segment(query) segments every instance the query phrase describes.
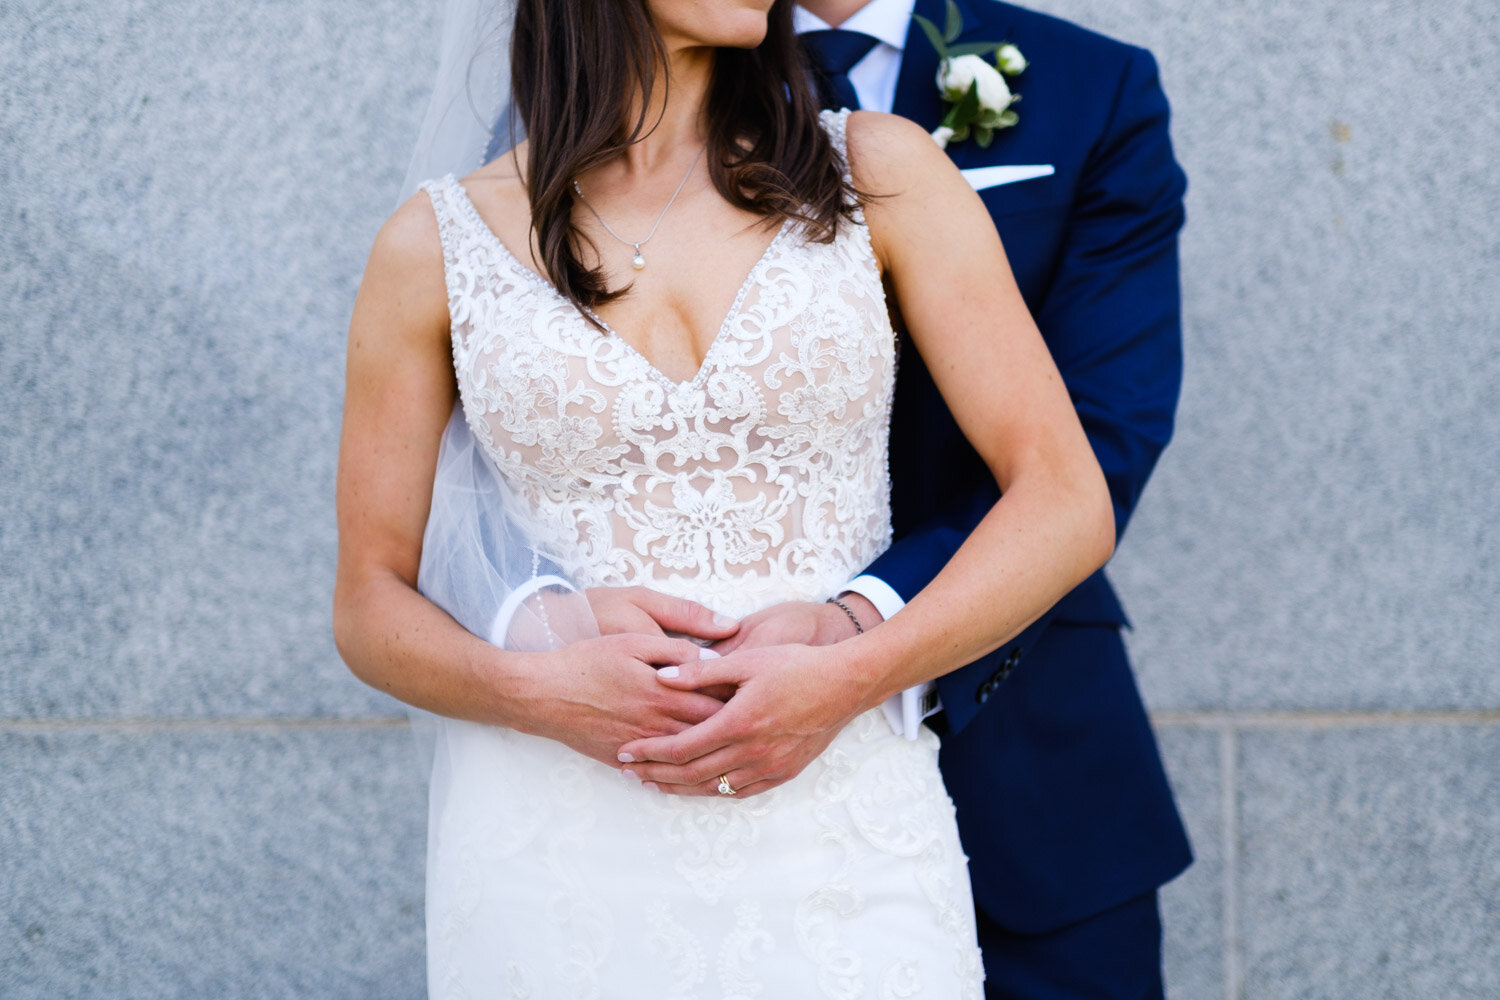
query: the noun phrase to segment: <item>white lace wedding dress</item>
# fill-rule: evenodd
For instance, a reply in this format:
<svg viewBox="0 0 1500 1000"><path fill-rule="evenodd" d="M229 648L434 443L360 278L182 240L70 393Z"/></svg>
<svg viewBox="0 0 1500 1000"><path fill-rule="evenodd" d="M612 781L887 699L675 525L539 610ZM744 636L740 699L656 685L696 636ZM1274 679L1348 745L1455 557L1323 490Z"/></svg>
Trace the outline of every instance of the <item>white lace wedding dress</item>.
<svg viewBox="0 0 1500 1000"><path fill-rule="evenodd" d="M860 715L798 779L753 798L682 798L651 792L555 742L484 726L445 721L439 740L429 844L428 911L429 988L433 998L765 998L978 998L982 977L965 862L929 730L915 743L896 736L879 710ZM599 334L551 285L519 262L489 230L452 176L425 185L440 225L453 326L453 352L465 417L475 436L566 559L565 571L582 586L643 584L739 616L784 599L823 600L882 551L890 536L886 447L894 367L894 336L865 225L843 225L833 244L807 243L785 225L748 276L695 378L675 383L617 336ZM842 152L845 118L829 115L824 122Z"/></svg>

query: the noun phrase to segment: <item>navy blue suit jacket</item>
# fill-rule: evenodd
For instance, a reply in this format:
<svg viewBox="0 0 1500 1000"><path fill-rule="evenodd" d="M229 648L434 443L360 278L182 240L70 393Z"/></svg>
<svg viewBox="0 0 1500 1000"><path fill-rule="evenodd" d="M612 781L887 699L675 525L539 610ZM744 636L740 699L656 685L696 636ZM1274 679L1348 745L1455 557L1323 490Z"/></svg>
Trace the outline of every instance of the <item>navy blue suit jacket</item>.
<svg viewBox="0 0 1500 1000"><path fill-rule="evenodd" d="M948 147L959 168L1051 164L1054 174L979 192L1000 233L1016 280L1061 372L1111 490L1117 532L1123 532L1143 486L1171 432L1181 376L1180 311L1177 252L1185 179L1172 154L1167 106L1152 55L1057 19L993 0L959 0L966 30L958 41L1011 41L1031 63L1013 82L1020 121L983 150L971 139ZM977 901L991 920L1028 934L1058 928L1157 887L1190 863L1189 849L1118 634L1127 618L1102 571L1089 578L1022 634L991 655L941 678L944 777L956 804ZM999 496L993 479L955 424L915 351L905 344L898 375L891 445L894 546L868 569L909 599L933 578ZM916 29L908 36L893 110L931 130L945 113L935 84L937 55ZM917 0L916 12L944 24L945 0Z"/></svg>

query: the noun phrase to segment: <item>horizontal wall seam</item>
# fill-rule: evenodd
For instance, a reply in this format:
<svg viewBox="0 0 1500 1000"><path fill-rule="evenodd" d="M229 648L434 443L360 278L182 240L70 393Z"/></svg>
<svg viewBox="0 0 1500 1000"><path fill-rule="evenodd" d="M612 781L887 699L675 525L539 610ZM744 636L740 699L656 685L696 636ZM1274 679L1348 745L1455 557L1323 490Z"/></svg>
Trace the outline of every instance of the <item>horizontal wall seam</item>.
<svg viewBox="0 0 1500 1000"><path fill-rule="evenodd" d="M1426 725L1500 725L1500 711L1453 710L1449 711L1397 711L1381 712L1359 711L1292 711L1254 712L1156 712L1151 714L1152 723L1158 727L1259 729L1282 728L1308 729Z"/></svg>
<svg viewBox="0 0 1500 1000"><path fill-rule="evenodd" d="M303 718L121 718L13 719L0 720L0 731L36 732L94 730L157 730L172 731L195 730L283 730L287 729L388 730L407 728L410 720L400 717L333 719Z"/></svg>
<svg viewBox="0 0 1500 1000"><path fill-rule="evenodd" d="M1288 710L1259 712L1191 712L1167 711L1151 713L1151 722L1159 728L1310 729L1427 725L1500 725L1500 711L1429 711L1353 712ZM0 719L0 731L42 731L159 729L164 730L220 729L231 730L324 729L397 729L407 727L409 720L401 716L336 718L256 717L224 718L152 717L100 718Z"/></svg>

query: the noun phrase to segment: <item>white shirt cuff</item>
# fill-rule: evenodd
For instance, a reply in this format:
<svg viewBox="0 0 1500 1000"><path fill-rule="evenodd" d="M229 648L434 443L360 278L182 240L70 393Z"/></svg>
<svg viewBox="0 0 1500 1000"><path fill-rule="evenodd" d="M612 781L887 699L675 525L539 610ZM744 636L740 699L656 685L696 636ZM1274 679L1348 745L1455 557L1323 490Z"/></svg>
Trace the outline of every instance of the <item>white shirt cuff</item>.
<svg viewBox="0 0 1500 1000"><path fill-rule="evenodd" d="M904 607L905 602L898 593L889 584L877 577L866 574L852 579L840 592L852 592L863 596L873 604L884 620L889 620Z"/></svg>
<svg viewBox="0 0 1500 1000"><path fill-rule="evenodd" d="M930 681L905 690L882 703L882 709L894 732L908 740L916 740L923 720L941 710L941 702L935 683ZM840 591L860 594L873 604L884 620L889 620L904 607L905 601L889 584L877 577L866 574L853 579Z"/></svg>

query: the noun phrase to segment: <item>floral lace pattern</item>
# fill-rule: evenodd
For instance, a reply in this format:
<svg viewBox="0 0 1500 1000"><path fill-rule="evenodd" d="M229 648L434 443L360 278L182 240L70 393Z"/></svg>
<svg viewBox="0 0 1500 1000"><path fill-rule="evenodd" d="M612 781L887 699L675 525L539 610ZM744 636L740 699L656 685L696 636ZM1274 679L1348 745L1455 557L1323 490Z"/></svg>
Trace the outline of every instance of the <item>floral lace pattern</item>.
<svg viewBox="0 0 1500 1000"><path fill-rule="evenodd" d="M462 187L450 177L426 186L440 221L453 326L453 351L466 419L482 446L530 507L568 575L584 585L637 585L695 598L726 613L741 615L775 600L824 598L889 544L887 435L895 365L893 332L866 227L845 225L832 245L805 242L790 223L782 227L745 280L696 376L685 383L670 380L618 335L600 332L565 298L512 254L483 222Z"/></svg>
<svg viewBox="0 0 1500 1000"><path fill-rule="evenodd" d="M680 798L646 791L555 742L445 719L446 744L433 778L429 860L429 982L432 996L773 998L978 997L981 974L964 858L937 765L937 737L896 738L877 710L857 718L802 775L769 793L743 800ZM886 444L895 364L894 343L878 268L862 218L827 244L810 243L784 225L746 278L696 376L680 383L664 375L623 339L593 327L552 286L517 260L485 224L452 177L425 184L439 222L453 329L453 354L466 420L486 453L511 482L568 575L584 585L646 585L739 616L780 600L825 598L882 551L890 537ZM823 119L841 153L845 116Z"/></svg>

